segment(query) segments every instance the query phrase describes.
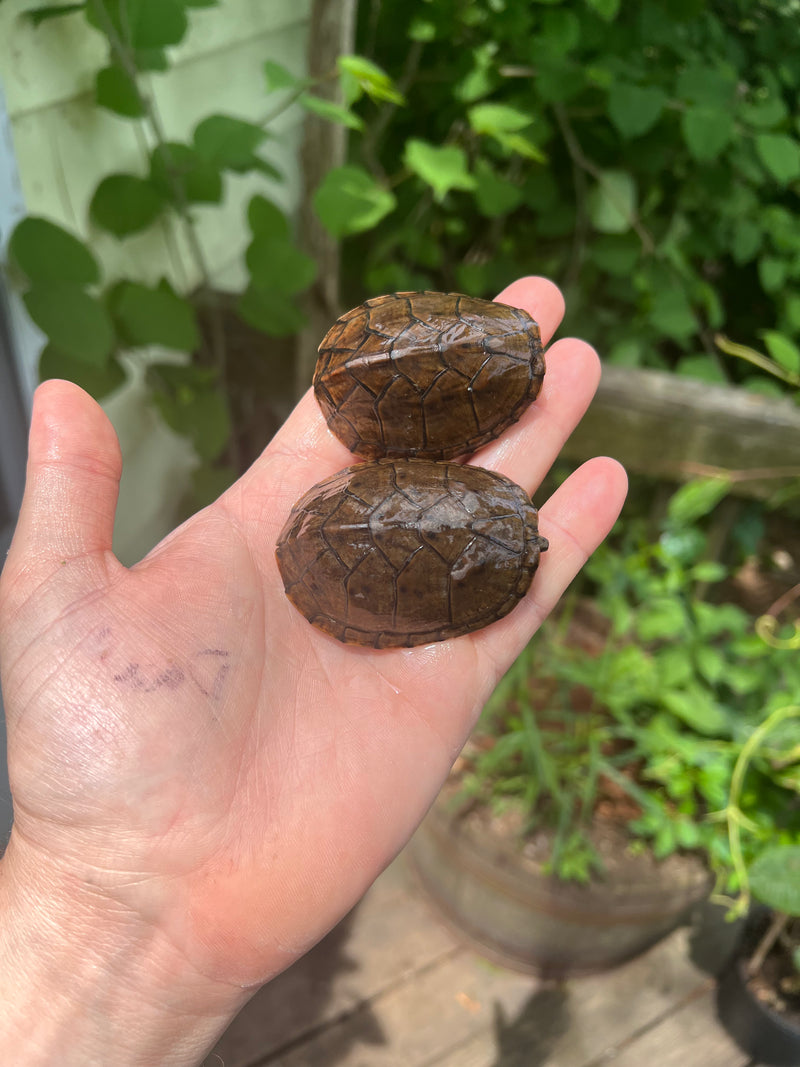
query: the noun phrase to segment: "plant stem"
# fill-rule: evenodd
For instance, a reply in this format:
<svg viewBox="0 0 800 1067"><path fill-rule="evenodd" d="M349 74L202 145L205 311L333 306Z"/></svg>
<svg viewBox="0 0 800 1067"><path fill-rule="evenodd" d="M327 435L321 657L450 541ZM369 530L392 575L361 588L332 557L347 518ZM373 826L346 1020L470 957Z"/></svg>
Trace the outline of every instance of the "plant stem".
<svg viewBox="0 0 800 1067"><path fill-rule="evenodd" d="M599 183L603 184L603 172L595 163L586 156L569 121L567 112L563 105L556 102L553 106L554 113L569 154L574 164L582 170L591 175ZM606 186L606 194L608 198L628 221L631 227L638 235L645 253L652 255L655 251L655 243L652 237L635 214L628 211L627 206L618 202Z"/></svg>
<svg viewBox="0 0 800 1067"><path fill-rule="evenodd" d="M714 338L716 345L722 352L742 359L754 365L789 384L795 386L800 386L800 375L785 371L777 362L749 347L731 340L721 333L717 333Z"/></svg>
<svg viewBox="0 0 800 1067"><path fill-rule="evenodd" d="M740 802L745 778L753 758L761 746L764 739L777 725L790 718L800 718L800 705L785 705L772 712L753 732L743 745L735 763L731 778L729 801L725 811L733 866L740 885L740 902L737 910L740 915L748 908L751 899L748 873L742 850L740 829L745 821L745 814L741 811Z"/></svg>
<svg viewBox="0 0 800 1067"><path fill-rule="evenodd" d="M767 956L789 923L789 916L781 912L775 912L768 928L755 949L747 965L747 971L748 977L754 977L762 968Z"/></svg>

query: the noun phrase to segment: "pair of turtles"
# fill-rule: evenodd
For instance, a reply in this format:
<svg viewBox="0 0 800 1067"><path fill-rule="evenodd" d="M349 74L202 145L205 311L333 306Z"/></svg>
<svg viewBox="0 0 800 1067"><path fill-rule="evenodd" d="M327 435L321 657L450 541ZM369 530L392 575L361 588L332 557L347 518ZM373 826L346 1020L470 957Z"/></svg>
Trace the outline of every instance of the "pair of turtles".
<svg viewBox="0 0 800 1067"><path fill-rule="evenodd" d="M505 305L451 293L417 292L376 297L340 317L321 342L314 380L315 394L332 432L364 461L318 484L296 503L278 541L276 555L288 598L312 624L343 642L377 648L408 647L470 633L506 615L526 593L548 542L538 534L537 512L523 489L498 473L449 461L472 453L511 426L539 393L545 369L539 326L525 311Z"/></svg>

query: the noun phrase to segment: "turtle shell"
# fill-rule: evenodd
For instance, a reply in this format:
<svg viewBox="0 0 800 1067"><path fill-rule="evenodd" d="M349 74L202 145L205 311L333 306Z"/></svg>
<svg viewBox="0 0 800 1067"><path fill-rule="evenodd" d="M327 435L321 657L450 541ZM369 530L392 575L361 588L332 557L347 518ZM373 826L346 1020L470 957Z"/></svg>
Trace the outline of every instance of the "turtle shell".
<svg viewBox="0 0 800 1067"><path fill-rule="evenodd" d="M354 453L369 460L381 457L412 457L443 460L470 453L494 439L519 418L540 390L545 368L540 331L535 321L523 310L495 302L452 293L406 292L373 298L339 318L321 342L314 380L315 393L331 431Z"/></svg>
<svg viewBox="0 0 800 1067"><path fill-rule="evenodd" d="M343 642L380 648L418 645L470 633L506 615L526 593L548 541L538 535L537 513L526 493L509 479L478 467L423 460L385 460L353 466L317 485L296 503L277 543L276 556L288 598L312 624Z"/></svg>

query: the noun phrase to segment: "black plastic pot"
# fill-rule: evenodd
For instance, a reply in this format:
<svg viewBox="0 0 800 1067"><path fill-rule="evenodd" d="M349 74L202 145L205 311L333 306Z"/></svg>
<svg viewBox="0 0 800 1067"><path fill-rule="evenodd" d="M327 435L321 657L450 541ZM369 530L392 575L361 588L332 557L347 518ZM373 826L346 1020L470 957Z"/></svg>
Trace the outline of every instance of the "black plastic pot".
<svg viewBox="0 0 800 1067"><path fill-rule="evenodd" d="M742 944L742 951L736 955L720 977L717 992L717 1008L720 1021L742 1050L759 1063L773 1067L800 1067L800 1027L793 1025L779 1013L756 997L747 982L746 969L747 950L752 940L746 936Z"/></svg>

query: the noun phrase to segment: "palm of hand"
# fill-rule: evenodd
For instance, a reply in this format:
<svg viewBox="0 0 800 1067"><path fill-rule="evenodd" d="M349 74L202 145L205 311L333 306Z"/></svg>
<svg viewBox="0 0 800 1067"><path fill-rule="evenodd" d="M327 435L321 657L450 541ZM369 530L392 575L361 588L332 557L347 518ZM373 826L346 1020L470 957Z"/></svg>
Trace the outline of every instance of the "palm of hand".
<svg viewBox="0 0 800 1067"><path fill-rule="evenodd" d="M553 540L530 597L506 619L473 636L422 648L377 653L341 645L310 627L284 598L273 554L275 539L294 500L312 484L353 460L329 435L311 398L307 396L257 464L215 505L196 516L129 571L109 552L119 455L100 409L72 387L54 383L43 390L32 433L29 490L2 587L2 648L17 839L158 929L198 971L220 980L256 984L301 953L347 910L408 837L438 789L488 692L613 520L624 496L624 480L615 464L599 460L575 474L542 511L543 532ZM536 410L475 460L499 468L529 489L538 482L590 398L597 377L593 354L578 342L559 342ZM551 333L557 318L552 288L530 280L505 298L528 307ZM538 453L530 448L534 422Z"/></svg>

